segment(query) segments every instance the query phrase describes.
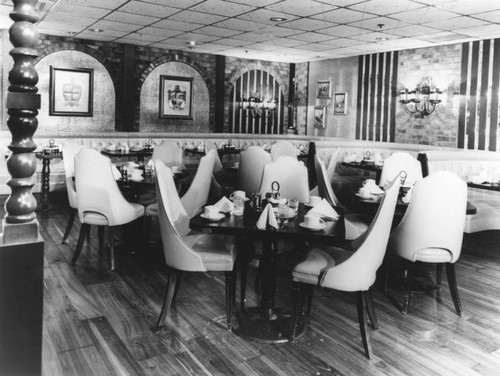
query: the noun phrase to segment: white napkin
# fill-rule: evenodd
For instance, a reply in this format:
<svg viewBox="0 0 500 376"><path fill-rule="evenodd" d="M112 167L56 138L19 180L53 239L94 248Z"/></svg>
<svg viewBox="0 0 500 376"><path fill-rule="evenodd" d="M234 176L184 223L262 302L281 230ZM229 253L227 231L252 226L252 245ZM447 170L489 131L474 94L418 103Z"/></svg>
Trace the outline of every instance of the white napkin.
<svg viewBox="0 0 500 376"><path fill-rule="evenodd" d="M113 175L115 179L116 180L120 179L122 177L121 173L115 165L112 165L112 169Z"/></svg>
<svg viewBox="0 0 500 376"><path fill-rule="evenodd" d="M228 198L224 196L216 203L214 205L218 207L220 212L224 212L224 213L232 211L234 209L234 205Z"/></svg>
<svg viewBox="0 0 500 376"><path fill-rule="evenodd" d="M339 215L324 198L321 201L313 207L308 213L320 215L323 218L333 220L338 219Z"/></svg>
<svg viewBox="0 0 500 376"><path fill-rule="evenodd" d="M485 169L483 169L479 174L475 175L470 175L467 177L467 181L469 181L475 184L481 184L485 182L491 182L492 180L491 178Z"/></svg>
<svg viewBox="0 0 500 376"><path fill-rule="evenodd" d="M355 153L349 155L347 155L343 158L343 162L348 163L357 162L361 162L362 158L362 157Z"/></svg>
<svg viewBox="0 0 500 376"><path fill-rule="evenodd" d="M150 170L150 171L154 171L154 162L151 158L146 164L146 168Z"/></svg>
<svg viewBox="0 0 500 376"><path fill-rule="evenodd" d="M280 228L279 227L271 204L267 204L259 218L256 224L257 228L262 229L260 230L265 230L267 225L276 229Z"/></svg>

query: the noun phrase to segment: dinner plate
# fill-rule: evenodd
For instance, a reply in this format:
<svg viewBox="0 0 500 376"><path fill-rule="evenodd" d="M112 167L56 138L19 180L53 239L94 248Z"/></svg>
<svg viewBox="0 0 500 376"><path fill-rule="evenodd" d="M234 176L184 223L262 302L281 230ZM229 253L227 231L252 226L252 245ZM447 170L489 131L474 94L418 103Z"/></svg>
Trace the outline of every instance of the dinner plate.
<svg viewBox="0 0 500 376"><path fill-rule="evenodd" d="M380 200L382 195L380 194L371 194L371 196L370 197L366 197L358 193L354 194L361 199L367 201L373 201L375 202Z"/></svg>
<svg viewBox="0 0 500 376"><path fill-rule="evenodd" d="M326 226L326 224L321 224L317 227L313 227L305 226L307 225L303 222L302 222L298 224L300 225L299 226L306 229L313 231L318 231L323 230Z"/></svg>
<svg viewBox="0 0 500 376"><path fill-rule="evenodd" d="M220 213L215 217L208 217L203 213L199 215L201 216L201 217L210 221L219 221L225 217L225 215L221 213Z"/></svg>

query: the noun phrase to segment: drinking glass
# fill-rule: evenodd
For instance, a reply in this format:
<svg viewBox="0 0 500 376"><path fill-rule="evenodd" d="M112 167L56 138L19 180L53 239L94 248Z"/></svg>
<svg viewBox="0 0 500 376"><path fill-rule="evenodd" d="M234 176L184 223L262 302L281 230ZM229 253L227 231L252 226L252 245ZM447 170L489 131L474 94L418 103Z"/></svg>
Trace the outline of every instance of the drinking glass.
<svg viewBox="0 0 500 376"><path fill-rule="evenodd" d="M233 215L238 216L242 216L244 213L245 202L244 198L240 197L234 197L233 200L234 207L233 211Z"/></svg>
<svg viewBox="0 0 500 376"><path fill-rule="evenodd" d="M298 199L293 198L289 198L291 199L288 199L288 207L294 211L296 214L298 210L298 203L299 203Z"/></svg>

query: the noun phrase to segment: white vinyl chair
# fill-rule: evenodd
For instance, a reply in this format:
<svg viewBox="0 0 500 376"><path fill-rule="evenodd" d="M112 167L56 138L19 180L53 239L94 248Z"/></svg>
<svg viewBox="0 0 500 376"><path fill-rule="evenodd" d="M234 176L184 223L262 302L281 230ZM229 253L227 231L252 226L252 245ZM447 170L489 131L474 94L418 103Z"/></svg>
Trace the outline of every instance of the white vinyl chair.
<svg viewBox="0 0 500 376"><path fill-rule="evenodd" d="M309 202L309 188L307 167L295 157L283 156L268 164L264 168L263 175L259 192L265 197L266 192L271 192L271 185L273 181L277 181L280 185L280 193L282 197L289 198L295 198L304 203Z"/></svg>
<svg viewBox="0 0 500 376"><path fill-rule="evenodd" d="M409 205L401 221L392 233L389 242L388 250L403 258L408 266L416 262L437 264L437 292L440 288L442 265L446 264L448 282L453 302L458 316L463 315L457 286L454 266L460 255L462 246L463 234L466 218L467 194L467 184L455 174L447 171L435 171L415 184ZM407 267L407 290L403 304L402 312L406 314L410 300L412 284L411 267Z"/></svg>
<svg viewBox="0 0 500 376"><path fill-rule="evenodd" d="M360 237L352 242L349 249L324 246L309 246L305 260L296 265L293 270L291 342L295 340L298 317L310 312L313 288L315 285L336 290L357 293L357 308L359 325L364 349L367 357L372 359L372 351L368 332L366 326L366 313L367 311L373 327L378 328L372 297L370 290L376 279L376 273L384 258L393 220L395 208L399 191L399 179L395 179L386 191L375 216L368 230ZM307 298L307 308L304 310L304 303Z"/></svg>
<svg viewBox="0 0 500 376"><path fill-rule="evenodd" d="M279 157L284 156L290 156L296 158L297 158L297 149L295 145L294 146L291 142L284 140L280 140L282 141L278 141L271 145L271 157L273 161L277 160Z"/></svg>
<svg viewBox="0 0 500 376"><path fill-rule="evenodd" d="M403 186L408 187L412 187L418 180L422 179L422 170L421 163L414 157L410 154L405 152L395 152L385 159L380 176L380 180L378 184L380 187L384 187L389 184L395 177L399 175L401 171L406 171L406 178Z"/></svg>
<svg viewBox="0 0 500 376"><path fill-rule="evenodd" d="M240 157L239 164L237 182L238 180L238 189L244 190L244 191L249 193L258 192L261 184L264 167L267 164L271 162L271 155L259 146L251 146L240 153Z"/></svg>
<svg viewBox="0 0 500 376"><path fill-rule="evenodd" d="M77 206L77 197L75 188L74 175L74 156L83 148L81 144L75 141L68 141L64 144L63 151L63 160L65 172L66 187L70 209L70 213L67 225L62 239L62 243L65 243L69 235L77 213L78 213Z"/></svg>
<svg viewBox="0 0 500 376"><path fill-rule="evenodd" d="M337 150L332 151L328 165L326 170L328 181L332 184L333 184L335 172L340 156L340 148L335 149Z"/></svg>
<svg viewBox="0 0 500 376"><path fill-rule="evenodd" d="M327 172L323 161L316 155L315 158L315 165L318 184L318 195L321 197L326 199L330 205L339 207L343 210L345 227L345 240L353 240L357 238L367 230L372 219L368 216L361 214L352 212L342 205L336 196L328 179Z"/></svg>
<svg viewBox="0 0 500 376"><path fill-rule="evenodd" d="M234 243L231 238L217 235L205 234L189 234L185 224L189 222L189 215L185 210L178 196L171 170L158 160L155 163L157 182L157 194L159 209L159 220L163 249L166 263L169 268L167 283L167 288L157 326L158 330L165 323L179 288L183 272L202 272L225 271L226 301L227 328L231 331L232 301L235 289L234 266L236 254Z"/></svg>
<svg viewBox="0 0 500 376"><path fill-rule="evenodd" d="M158 145L154 148L153 153L151 159L154 161L160 159L167 167L178 166L182 166L182 155L183 151L181 146L176 142L167 140Z"/></svg>
<svg viewBox="0 0 500 376"><path fill-rule="evenodd" d="M114 240L113 227L128 224L144 215L144 206L128 202L123 196L114 178L110 159L104 156L95 150L83 149L75 156L75 184L77 195L77 206L81 227L78 241L71 265L75 264L81 252L85 240L90 230L90 225L107 226L110 230L111 270L115 270Z"/></svg>
<svg viewBox="0 0 500 376"><path fill-rule="evenodd" d="M214 166L213 170L215 174L223 170L223 165L218 152L217 144L212 140L209 139L204 141L205 152L207 155L210 151L214 150L215 152Z"/></svg>

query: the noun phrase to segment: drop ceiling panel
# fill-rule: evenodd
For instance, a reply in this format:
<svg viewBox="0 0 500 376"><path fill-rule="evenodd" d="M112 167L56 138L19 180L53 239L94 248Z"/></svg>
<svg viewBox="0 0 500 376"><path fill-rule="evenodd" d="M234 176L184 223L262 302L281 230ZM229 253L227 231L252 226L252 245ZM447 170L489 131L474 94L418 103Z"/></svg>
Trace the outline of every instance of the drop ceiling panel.
<svg viewBox="0 0 500 376"><path fill-rule="evenodd" d="M290 14L295 15L301 17L306 17L318 14L324 13L337 8L338 7L323 3L314 1L310 2L303 1L289 0L285 0L276 4L268 6L267 9L285 14Z"/></svg>
<svg viewBox="0 0 500 376"><path fill-rule="evenodd" d="M178 8L169 7L164 5L160 5L139 1L130 1L124 5L119 8L120 11L146 16L161 18L167 17L179 12Z"/></svg>
<svg viewBox="0 0 500 376"><path fill-rule="evenodd" d="M280 24L281 27L285 27L293 29L297 29L307 31L314 31L330 27L338 24L333 22L328 22L320 20L315 20L306 18L302 18L298 19L288 22L284 22Z"/></svg>
<svg viewBox="0 0 500 376"><path fill-rule="evenodd" d="M60 0L59 5L70 5L84 6L90 8L101 8L113 10L126 3L129 0Z"/></svg>
<svg viewBox="0 0 500 376"><path fill-rule="evenodd" d="M423 7L424 5L419 3L408 0L372 0L350 6L349 9L370 13L381 16L388 15L395 13L402 12L419 8Z"/></svg>
<svg viewBox="0 0 500 376"><path fill-rule="evenodd" d="M469 0L457 0L452 2L444 2L441 4L436 4L436 7L442 9L457 13L464 15L472 15L476 13L480 13L485 12L499 10L499 0L477 0L473 1Z"/></svg>
<svg viewBox="0 0 500 376"><path fill-rule="evenodd" d="M219 0L207 0L189 9L195 11L202 12L224 16L232 17L255 10L257 8L254 6L240 4ZM247 4L253 4L250 0Z"/></svg>
<svg viewBox="0 0 500 376"><path fill-rule="evenodd" d="M123 22L131 24L146 26L159 20L161 18L147 16L118 11L117 11L110 14L103 19L113 21L119 22Z"/></svg>
<svg viewBox="0 0 500 376"><path fill-rule="evenodd" d="M191 23L181 22L171 19L165 19L157 22L153 24L154 27L163 28L172 30L185 31L191 31L202 27L205 25L195 23Z"/></svg>
<svg viewBox="0 0 500 376"><path fill-rule="evenodd" d="M181 22L188 22L186 23L193 22L199 24L208 25L225 20L227 17L217 15L198 12L187 10L186 11L182 11L176 14L172 18L173 20Z"/></svg>

